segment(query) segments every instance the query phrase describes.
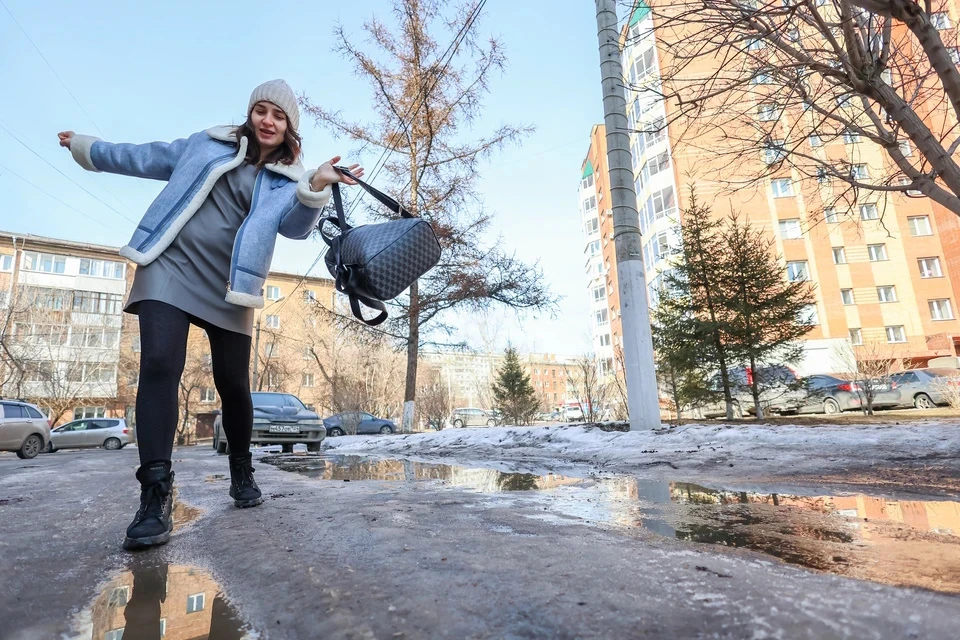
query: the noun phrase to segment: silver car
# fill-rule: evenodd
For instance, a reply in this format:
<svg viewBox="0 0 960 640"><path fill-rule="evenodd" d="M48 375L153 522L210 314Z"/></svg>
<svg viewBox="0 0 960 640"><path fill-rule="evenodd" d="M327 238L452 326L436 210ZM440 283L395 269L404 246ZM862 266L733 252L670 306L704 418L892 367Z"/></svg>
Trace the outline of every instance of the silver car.
<svg viewBox="0 0 960 640"><path fill-rule="evenodd" d="M87 448L101 447L110 450L118 450L133 442L133 433L127 426L125 419L105 418L90 418L77 420L56 428L51 431L50 443L45 452L52 453L62 449Z"/></svg>
<svg viewBox="0 0 960 640"><path fill-rule="evenodd" d="M919 368L893 374L892 378L900 392L900 406L908 407L912 406L918 409L930 409L940 405L948 404L948 399L944 394L946 386L960 384L960 370L947 368Z"/></svg>
<svg viewBox="0 0 960 640"><path fill-rule="evenodd" d="M35 457L46 447L50 437L50 431L48 419L43 415L37 406L28 403L17 401L3 401L0 405L0 451L14 451L20 459L31 459Z"/></svg>

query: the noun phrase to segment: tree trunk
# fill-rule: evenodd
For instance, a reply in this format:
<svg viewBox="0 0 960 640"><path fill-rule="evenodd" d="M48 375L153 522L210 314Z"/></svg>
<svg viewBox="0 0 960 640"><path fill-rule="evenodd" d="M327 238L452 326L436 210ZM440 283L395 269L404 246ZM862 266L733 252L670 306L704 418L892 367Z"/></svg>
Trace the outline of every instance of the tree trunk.
<svg viewBox="0 0 960 640"><path fill-rule="evenodd" d="M418 282L416 281L410 286L409 335L407 349L407 363L403 411L401 431L410 434L413 430L413 424L415 413L416 387L418 359L419 353L419 303Z"/></svg>
<svg viewBox="0 0 960 640"><path fill-rule="evenodd" d="M751 353L750 357L751 385L751 392L755 407L757 421L764 418L763 410L761 406L760 398L759 383L756 374L756 364L754 356Z"/></svg>

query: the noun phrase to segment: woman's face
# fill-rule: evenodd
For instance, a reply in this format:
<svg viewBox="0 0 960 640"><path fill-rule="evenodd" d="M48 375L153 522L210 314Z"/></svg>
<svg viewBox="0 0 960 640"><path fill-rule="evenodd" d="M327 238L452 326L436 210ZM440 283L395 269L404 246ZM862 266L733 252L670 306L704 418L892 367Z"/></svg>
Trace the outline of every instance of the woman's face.
<svg viewBox="0 0 960 640"><path fill-rule="evenodd" d="M282 144L286 133L288 124L286 115L282 109L270 102L260 101L255 104L251 113L251 120L257 140L263 151L269 151L278 147Z"/></svg>

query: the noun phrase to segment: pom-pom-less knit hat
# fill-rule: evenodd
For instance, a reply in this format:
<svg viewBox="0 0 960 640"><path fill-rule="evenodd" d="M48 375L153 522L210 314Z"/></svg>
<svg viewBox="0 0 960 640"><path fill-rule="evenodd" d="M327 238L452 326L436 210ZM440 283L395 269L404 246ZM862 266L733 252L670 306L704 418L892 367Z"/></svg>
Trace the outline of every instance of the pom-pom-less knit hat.
<svg viewBox="0 0 960 640"><path fill-rule="evenodd" d="M248 117L257 101L268 101L280 107L285 113L293 130L298 132L299 122L299 111L296 97L291 87L283 79L276 79L264 83L255 88L251 94L248 106Z"/></svg>

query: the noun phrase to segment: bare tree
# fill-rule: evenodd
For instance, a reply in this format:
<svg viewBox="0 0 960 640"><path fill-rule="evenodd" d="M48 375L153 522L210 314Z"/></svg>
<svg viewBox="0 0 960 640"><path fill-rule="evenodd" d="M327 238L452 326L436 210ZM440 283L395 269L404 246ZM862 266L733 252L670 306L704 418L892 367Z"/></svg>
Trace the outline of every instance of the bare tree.
<svg viewBox="0 0 960 640"><path fill-rule="evenodd" d="M417 407L421 421L437 430L441 430L452 411L448 390L442 379L439 367L421 363L418 369L420 380L418 386L418 399Z"/></svg>
<svg viewBox="0 0 960 640"><path fill-rule="evenodd" d="M837 375L851 384L852 389L861 399L863 412L868 415L874 415L873 403L878 393L891 389L892 374L909 368L909 359L904 357L895 346L875 339L860 345L853 345L848 342L836 349L834 356L839 371Z"/></svg>
<svg viewBox="0 0 960 640"><path fill-rule="evenodd" d="M884 198L892 194L923 195L960 215L960 168L954 155L960 143L960 76L956 34L941 3L890 0L656 0L652 7L659 50L640 55L661 60L659 78L653 65L641 64L629 72L628 84L639 93L639 103L664 99L669 117L636 124L638 129L654 135L669 125L688 152L716 160L701 176L740 190L774 176L818 179L824 207L858 203L863 192ZM880 162L869 162L858 148L860 142L880 148ZM632 33L632 40L641 46L652 45L648 33ZM848 153L828 152L825 146L835 142L848 144ZM735 180L730 178L729 166L739 166Z"/></svg>
<svg viewBox="0 0 960 640"><path fill-rule="evenodd" d="M212 385L212 365L208 348L203 337L192 331L188 341L185 366L179 382L179 398L180 418L176 432L176 440L179 445L189 440L191 428L195 426L196 410L192 402L201 400L201 392Z"/></svg>
<svg viewBox="0 0 960 640"><path fill-rule="evenodd" d="M336 50L354 65L358 74L370 82L376 121L368 125L349 122L339 114L302 98L304 110L333 132L380 151L388 190L397 194L409 211L431 222L444 251L439 265L391 304L394 312L382 331L400 343L406 352L403 430L410 431L414 415L419 351L430 331L450 331L442 318L452 309L479 311L497 303L518 309L545 309L553 303L538 266L525 264L495 242L487 245L484 240L491 220L475 187L481 162L508 144L518 143L533 128L506 124L487 136L471 140L465 139L479 118L491 78L505 67L506 61L499 39L480 42L473 29L483 4L478 0L447 5L436 0L393 0L394 31L375 17L363 25L373 51L362 51L339 25L335 31ZM445 28L452 43L445 51L437 41L436 31Z"/></svg>
<svg viewBox="0 0 960 640"><path fill-rule="evenodd" d="M567 369L568 383L572 390L586 422L596 422L604 413L608 399L611 394L611 381L599 369L596 358L593 354L586 354L574 359L571 366Z"/></svg>

